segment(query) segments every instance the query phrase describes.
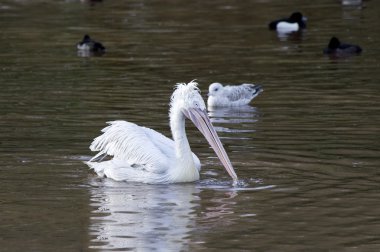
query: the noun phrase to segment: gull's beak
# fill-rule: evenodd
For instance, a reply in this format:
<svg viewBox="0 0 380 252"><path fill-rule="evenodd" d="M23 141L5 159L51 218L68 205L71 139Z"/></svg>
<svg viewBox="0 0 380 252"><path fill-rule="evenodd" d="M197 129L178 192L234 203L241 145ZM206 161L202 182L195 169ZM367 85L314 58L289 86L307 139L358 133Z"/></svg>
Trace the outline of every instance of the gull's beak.
<svg viewBox="0 0 380 252"><path fill-rule="evenodd" d="M205 137L213 149L227 171L232 178L235 184L238 178L223 146L208 116L206 111L198 108L191 108L189 109L184 109L183 111L186 117L189 118Z"/></svg>

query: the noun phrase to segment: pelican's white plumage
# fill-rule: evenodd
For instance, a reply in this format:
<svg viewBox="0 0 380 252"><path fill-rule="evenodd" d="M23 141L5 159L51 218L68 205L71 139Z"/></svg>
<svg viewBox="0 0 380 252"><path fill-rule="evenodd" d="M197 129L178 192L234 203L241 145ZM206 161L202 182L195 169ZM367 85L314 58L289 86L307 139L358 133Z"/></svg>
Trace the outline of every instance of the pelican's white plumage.
<svg viewBox="0 0 380 252"><path fill-rule="evenodd" d="M213 148L228 172L236 183L237 177L226 153L207 115L205 104L199 92L196 82L191 82L187 84L178 84L171 98L169 117L173 140L151 129L139 126L133 123L122 121L117 121L109 122L110 125L102 130L103 134L94 139L90 147L92 151L100 152L92 158L87 164L100 176L105 176L118 181L132 181L148 183L163 183L186 182L194 181L199 179L200 162L196 155L192 153L186 136L185 127L185 118L189 118L202 133ZM113 156L110 160L98 162L96 161L103 155Z"/></svg>
<svg viewBox="0 0 380 252"><path fill-rule="evenodd" d="M261 85L249 84L244 84L233 86L228 85L224 86L219 83L212 83L209 87L208 99L207 103L209 107L230 107L247 105L253 99L263 91Z"/></svg>

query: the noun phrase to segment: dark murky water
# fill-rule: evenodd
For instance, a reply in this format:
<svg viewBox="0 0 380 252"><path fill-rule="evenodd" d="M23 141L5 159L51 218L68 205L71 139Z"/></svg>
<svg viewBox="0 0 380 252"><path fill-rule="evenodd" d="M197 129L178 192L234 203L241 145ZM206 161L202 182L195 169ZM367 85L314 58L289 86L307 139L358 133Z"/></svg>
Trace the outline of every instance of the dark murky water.
<svg viewBox="0 0 380 252"><path fill-rule="evenodd" d="M0 248L5 251L129 251L217 251L221 250L296 251L314 250L323 251L376 251L380 250L379 184L380 146L379 25L377 21L380 4L374 0L364 1L363 6L342 6L340 1L190 1L105 1L93 5L76 1L0 1L0 86L0 182ZM203 167L200 181L195 183L158 186L118 182L97 178L82 162L91 156L88 146L108 120L123 119L147 126L169 135L167 112L169 99L174 83L197 79L205 96L210 82L234 83L251 82L261 83L265 91L248 107L209 111L243 185L235 188L204 139L193 126L189 126L188 132L193 151L200 157ZM308 18L308 29L297 36L279 37L265 27L272 18L289 15L294 9L301 10ZM332 35L364 47L363 55L342 59L331 59L320 54ZM86 32L105 44L107 51L102 57L79 57L74 46Z"/></svg>

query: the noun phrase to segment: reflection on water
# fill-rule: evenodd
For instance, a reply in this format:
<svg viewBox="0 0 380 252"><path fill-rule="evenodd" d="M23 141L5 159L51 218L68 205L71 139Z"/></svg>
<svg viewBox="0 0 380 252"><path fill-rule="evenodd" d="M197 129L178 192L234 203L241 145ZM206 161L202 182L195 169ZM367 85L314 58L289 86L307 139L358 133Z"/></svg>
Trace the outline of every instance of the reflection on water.
<svg viewBox="0 0 380 252"><path fill-rule="evenodd" d="M258 121L259 116L259 112L257 108L248 105L243 106L235 107L210 107L208 112L211 122L214 124L216 131L224 132L233 133L254 132L255 130L250 126Z"/></svg>
<svg viewBox="0 0 380 252"><path fill-rule="evenodd" d="M220 230L227 226L236 224L240 218L253 220L257 214L251 209L240 209L238 204L240 193L265 191L273 188L272 186L254 187L232 187L228 184L207 180L197 183L189 183L174 185L152 185L117 182L107 179L92 179L90 183L91 187L91 206L92 210L89 228L91 240L89 248L104 251L123 251L127 250L142 251L188 251L193 247L206 242L202 235L212 230ZM257 184L253 182L245 186Z"/></svg>
<svg viewBox="0 0 380 252"><path fill-rule="evenodd" d="M88 50L78 50L77 52L77 56L80 57L85 57L83 58L89 57L93 57L91 56L98 57L102 56L106 53L104 52L92 52Z"/></svg>
<svg viewBox="0 0 380 252"><path fill-rule="evenodd" d="M218 229L225 225L233 224L235 220L234 215L236 214L234 208L236 204L236 199L234 198L238 196L238 194L236 191L225 191L215 195L202 207L202 212L197 222L198 226L204 226L208 229ZM207 195L207 191L202 193Z"/></svg>
<svg viewBox="0 0 380 252"><path fill-rule="evenodd" d="M380 1L365 1L360 5L345 6L339 0L301 1L250 0L246 1L181 1L166 3L162 1L106 1L93 5L79 1L7 0L0 3L1 37L0 60L0 182L0 251L106 251L131 249L156 250L222 251L380 251L379 189L380 179L379 168L380 82L378 42L380 38L378 17ZM259 82L264 84L265 94L255 99L251 107L211 109L210 116L243 186L231 189L230 179L201 135L190 124L186 124L190 145L202 162L201 180L197 183L163 186L117 183L104 179L91 179L94 175L81 161L90 154L88 146L107 120L127 120L156 130L170 136L167 117L169 100L174 84L197 79L203 92L216 80L227 83ZM298 37L291 34L282 40L266 26L271 17L278 17L293 10L295 5L308 16L308 27ZM321 52L333 35L363 47L362 56L331 60ZM107 53L100 57L78 57L74 44L87 32L107 46ZM258 183L262 190L255 188Z"/></svg>
<svg viewBox="0 0 380 252"><path fill-rule="evenodd" d="M93 209L90 227L90 235L93 237L89 248L117 250L122 249L128 249L140 251L177 251L186 250L186 247L189 242L189 234L195 226L195 219L196 209L199 203L199 191L194 184L166 185L156 185L134 184L115 182L108 179L92 180L91 199Z"/></svg>
<svg viewBox="0 0 380 252"><path fill-rule="evenodd" d="M304 38L304 33L306 33L306 31L304 30L299 30L301 31L293 32L281 32L277 31L277 36L280 41L286 41L297 42L301 42Z"/></svg>

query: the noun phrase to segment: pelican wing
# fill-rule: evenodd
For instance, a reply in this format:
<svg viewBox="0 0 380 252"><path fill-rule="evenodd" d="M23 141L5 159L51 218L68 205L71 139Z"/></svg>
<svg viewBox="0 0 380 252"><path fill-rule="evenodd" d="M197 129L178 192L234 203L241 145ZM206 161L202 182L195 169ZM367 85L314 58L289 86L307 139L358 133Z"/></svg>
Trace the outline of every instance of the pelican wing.
<svg viewBox="0 0 380 252"><path fill-rule="evenodd" d="M91 151L100 151L91 161L103 154L111 155L115 160L124 161L130 166L143 167L144 169L154 173L161 173L167 170L168 167L175 154L174 151L174 142L170 139L159 133L151 129L139 126L133 123L122 121L107 122L110 125L102 130L103 134L96 138L95 138L90 147Z"/></svg>
<svg viewBox="0 0 380 252"><path fill-rule="evenodd" d="M160 146L161 151L166 155L172 159L170 160L174 160L175 156L175 148L174 141L171 139L156 131L149 128L141 127L142 129L146 131L146 133L155 144L155 145ZM192 154L196 168L200 171L201 165L199 158L192 152Z"/></svg>
<svg viewBox="0 0 380 252"><path fill-rule="evenodd" d="M257 92L254 84L241 84L243 85L235 86L226 86L224 91L228 99L233 102L234 101L245 100L249 100L253 98Z"/></svg>

